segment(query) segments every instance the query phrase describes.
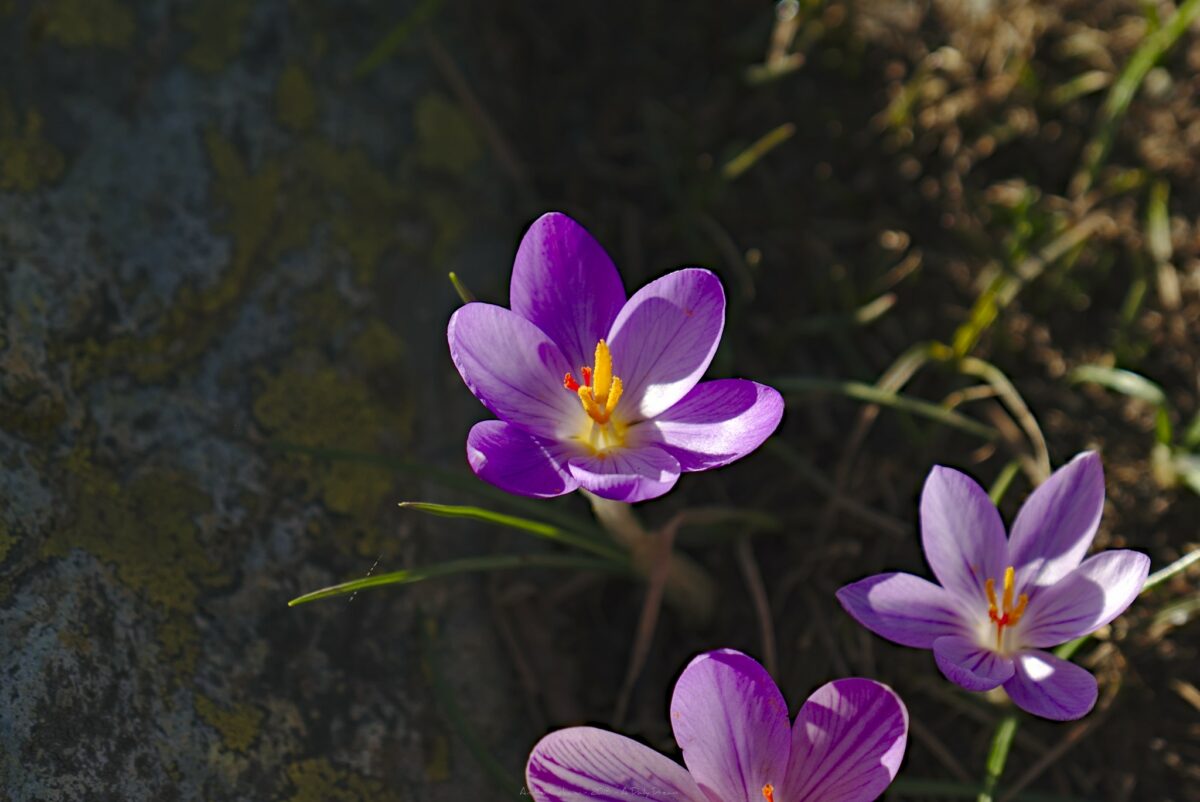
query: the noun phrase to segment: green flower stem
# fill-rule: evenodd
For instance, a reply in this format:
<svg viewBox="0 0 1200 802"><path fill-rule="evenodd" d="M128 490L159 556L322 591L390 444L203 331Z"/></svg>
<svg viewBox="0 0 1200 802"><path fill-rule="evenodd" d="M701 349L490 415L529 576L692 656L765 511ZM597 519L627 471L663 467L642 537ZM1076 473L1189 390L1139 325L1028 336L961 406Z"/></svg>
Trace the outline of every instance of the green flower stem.
<svg viewBox="0 0 1200 802"><path fill-rule="evenodd" d="M635 572L646 579L650 577L655 564L657 538L645 528L634 513L631 505L602 498L585 490L580 490L591 505L597 520L616 542L628 550ZM714 581L703 567L682 554L674 551L670 556L670 563L664 592L665 600L682 615L694 623L701 624L710 620L715 608L716 588Z"/></svg>
<svg viewBox="0 0 1200 802"><path fill-rule="evenodd" d="M1009 712L998 724L993 737L987 760L985 777L982 789L977 798L977 802L993 802L996 787L1003 772L1010 749L1018 724L1018 718L1016 712Z"/></svg>

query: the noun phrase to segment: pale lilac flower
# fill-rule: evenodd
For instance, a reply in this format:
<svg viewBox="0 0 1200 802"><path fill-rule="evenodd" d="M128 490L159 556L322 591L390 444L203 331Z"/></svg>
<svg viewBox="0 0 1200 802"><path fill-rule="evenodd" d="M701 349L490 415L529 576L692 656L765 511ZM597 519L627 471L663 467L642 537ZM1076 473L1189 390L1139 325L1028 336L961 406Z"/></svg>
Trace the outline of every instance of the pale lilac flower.
<svg viewBox="0 0 1200 802"><path fill-rule="evenodd" d="M901 700L890 688L871 680L854 678L831 681L811 695L790 725L787 705L779 689L760 664L736 650L719 650L697 656L686 668L676 684L670 707L671 724L686 767L627 737L591 727L573 727L549 734L533 748L526 770L527 785L535 802L868 802L877 798L896 776L907 742L908 714Z"/></svg>
<svg viewBox="0 0 1200 802"><path fill-rule="evenodd" d="M983 489L965 474L941 466L933 468L923 489L920 506L922 546L940 586L906 573L881 574L844 587L836 593L844 608L865 627L898 644L932 650L938 667L947 678L970 691L985 691L1002 685L1014 702L1030 713L1054 720L1078 719L1091 710L1097 698L1097 682L1087 670L1042 650L1094 632L1124 612L1141 590L1149 571L1149 557L1134 551L1112 549L1083 560L1097 530L1104 504L1104 481L1100 458L1090 451L1074 458L1034 491L1019 510L1008 539L997 510Z"/></svg>
<svg viewBox="0 0 1200 802"><path fill-rule="evenodd" d="M453 314L447 330L452 359L469 389L498 419L475 424L467 439L468 461L477 475L511 493L539 497L559 496L581 487L605 498L633 503L662 495L674 485L681 472L706 470L727 464L755 450L778 426L784 405L778 391L751 381L731 379L699 382L716 352L724 323L725 299L720 280L708 270L692 268L675 271L646 285L627 300L619 274L604 250L578 223L563 214L550 213L536 220L519 245L510 285L511 310L485 303L467 303Z"/></svg>

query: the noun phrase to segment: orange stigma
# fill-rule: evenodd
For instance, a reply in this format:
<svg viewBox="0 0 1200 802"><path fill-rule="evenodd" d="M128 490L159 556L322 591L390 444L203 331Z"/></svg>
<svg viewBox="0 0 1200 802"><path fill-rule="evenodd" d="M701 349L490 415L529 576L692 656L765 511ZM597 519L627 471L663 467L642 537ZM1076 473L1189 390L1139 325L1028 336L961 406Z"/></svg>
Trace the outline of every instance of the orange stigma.
<svg viewBox="0 0 1200 802"><path fill-rule="evenodd" d="M1005 569L1002 601L998 602L995 590L995 580L990 578L985 581L985 590L989 604L989 618L996 626L996 649L1002 651L1004 628L1014 626L1021 620L1028 603L1028 596L1024 593L1019 594L1015 608L1013 604L1015 577L1014 567L1010 566Z"/></svg>
<svg viewBox="0 0 1200 802"><path fill-rule="evenodd" d="M577 393L583 408L595 423L604 424L608 422L620 399L623 389L621 379L613 374L611 353L605 341L601 338L596 347L593 368L585 366L580 369L583 379L582 385L569 373L564 376L563 385L566 390Z"/></svg>
<svg viewBox="0 0 1200 802"><path fill-rule="evenodd" d="M774 802L774 788L772 784L768 783L762 787L762 794L766 802Z"/></svg>

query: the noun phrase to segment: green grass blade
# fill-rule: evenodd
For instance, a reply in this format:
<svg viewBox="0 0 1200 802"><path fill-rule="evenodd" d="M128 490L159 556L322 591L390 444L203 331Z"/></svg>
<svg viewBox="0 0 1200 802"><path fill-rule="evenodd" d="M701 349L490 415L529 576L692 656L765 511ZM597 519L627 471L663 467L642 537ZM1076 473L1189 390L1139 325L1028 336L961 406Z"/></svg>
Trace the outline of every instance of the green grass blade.
<svg viewBox="0 0 1200 802"><path fill-rule="evenodd" d="M1083 365L1072 370L1068 376L1068 381L1072 383L1095 383L1115 392L1144 401L1159 407L1164 407L1167 403L1166 394L1160 386L1141 375L1127 370L1099 365Z"/></svg>
<svg viewBox="0 0 1200 802"><path fill-rule="evenodd" d="M346 461L369 465L430 481L445 487L465 492L555 523L564 528L594 536L599 541L607 536L592 520L568 513L545 500L536 500L510 494L464 471L447 470L433 465L403 460L388 455L275 441L271 444L274 449L332 461Z"/></svg>
<svg viewBox="0 0 1200 802"><path fill-rule="evenodd" d="M927 401L906 396L862 382L803 377L786 377L775 380L772 385L782 393L790 394L830 392L838 393L857 400L876 404L930 419L947 426L987 440L994 440L999 435L993 428L953 411Z"/></svg>
<svg viewBox="0 0 1200 802"><path fill-rule="evenodd" d="M443 0L423 0L410 14L393 27L368 55L358 63L353 72L355 79L363 79L388 61L425 24L431 20L441 5Z"/></svg>
<svg viewBox="0 0 1200 802"><path fill-rule="evenodd" d="M1012 460L1004 466L991 487L988 492L991 500L994 504L998 505L1006 494L1012 482L1020 469L1020 460Z"/></svg>
<svg viewBox="0 0 1200 802"><path fill-rule="evenodd" d="M1002 371L991 363L975 357L965 356L959 361L959 368L963 373L977 377L985 381L994 389L1012 417L1025 433L1029 441L1041 475L1039 480L1044 481L1051 473L1050 458L1045 438L1036 419L1014 385Z"/></svg>
<svg viewBox="0 0 1200 802"><path fill-rule="evenodd" d="M383 586L411 584L429 579L472 573L525 568L545 568L565 570L597 571L622 575L632 575L632 568L609 560L569 555L541 554L517 554L467 558L440 563L422 567L369 576L341 583L304 594L289 601L288 607Z"/></svg>
<svg viewBox="0 0 1200 802"><path fill-rule="evenodd" d="M1183 448L1189 450L1196 449L1200 444L1200 410L1195 416L1185 429L1182 435L1180 442Z"/></svg>
<svg viewBox="0 0 1200 802"><path fill-rule="evenodd" d="M1112 86L1102 106L1097 130L1083 150L1083 165L1072 180L1069 195L1079 197L1090 189L1107 158L1120 123L1147 74L1176 43L1200 15L1200 0L1184 0L1179 6L1174 16L1157 30L1145 37Z"/></svg>
<svg viewBox="0 0 1200 802"><path fill-rule="evenodd" d="M1172 461L1172 468L1179 481L1194 492L1200 495L1200 455L1189 453L1182 453L1176 455Z"/></svg>
<svg viewBox="0 0 1200 802"><path fill-rule="evenodd" d="M399 507L415 510L442 517L471 519L518 530L546 539L587 551L604 558L618 562L627 561L626 555L602 542L544 522L501 513L474 506L452 505L422 502L400 502Z"/></svg>
<svg viewBox="0 0 1200 802"><path fill-rule="evenodd" d="M1184 556L1149 576L1140 593L1144 594L1195 564L1200 563L1200 548Z"/></svg>
<svg viewBox="0 0 1200 802"><path fill-rule="evenodd" d="M735 180L748 170L768 153L791 138L796 132L796 125L790 122L780 125L768 132L724 165L722 169L722 177L727 181Z"/></svg>
<svg viewBox="0 0 1200 802"><path fill-rule="evenodd" d="M455 271L449 271L448 276L450 281L461 301L465 304L476 301L476 297L465 285Z"/></svg>

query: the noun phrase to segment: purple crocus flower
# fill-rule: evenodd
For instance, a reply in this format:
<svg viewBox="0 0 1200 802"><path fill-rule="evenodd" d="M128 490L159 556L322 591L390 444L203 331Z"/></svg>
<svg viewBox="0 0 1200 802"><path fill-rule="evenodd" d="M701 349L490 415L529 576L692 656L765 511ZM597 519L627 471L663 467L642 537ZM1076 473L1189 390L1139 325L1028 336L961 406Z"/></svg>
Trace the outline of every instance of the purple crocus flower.
<svg viewBox="0 0 1200 802"><path fill-rule="evenodd" d="M844 587L836 593L844 608L866 628L901 645L932 650L939 669L950 680L970 691L985 691L1002 685L1015 704L1029 712L1052 720L1076 720L1091 710L1097 698L1097 682L1087 670L1042 650L1094 632L1126 610L1144 586L1149 570L1149 557L1130 550L1110 550L1083 560L1097 530L1104 504L1104 480L1099 456L1087 451L1058 470L1026 499L1007 538L997 510L984 490L965 474L940 466L933 468L923 489L920 505L923 550L940 586L906 573L879 574Z"/></svg>
<svg viewBox="0 0 1200 802"><path fill-rule="evenodd" d="M634 502L661 496L674 485L681 473L723 466L753 451L778 427L784 403L776 390L747 380L727 379L698 383L714 356L724 324L725 299L720 280L708 270L692 268L675 271L646 285L628 300L615 266L602 248L574 219L552 212L536 220L519 245L510 285L511 310L485 303L467 303L449 321L448 338L453 360L468 388L498 419L475 424L467 439L468 462L478 476L511 493L548 498L583 488L608 499Z"/></svg>
<svg viewBox="0 0 1200 802"><path fill-rule="evenodd" d="M801 707L794 724L789 724L788 707L778 687L760 664L740 652L725 649L699 655L687 666L676 684L670 707L671 723L687 769L628 737L590 727L574 727L548 734L533 748L526 770L527 785L535 802L834 802L868 802L877 798L893 780L905 752L909 717L901 700L889 687L870 680L854 678L833 681L818 689Z"/></svg>

